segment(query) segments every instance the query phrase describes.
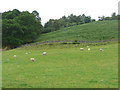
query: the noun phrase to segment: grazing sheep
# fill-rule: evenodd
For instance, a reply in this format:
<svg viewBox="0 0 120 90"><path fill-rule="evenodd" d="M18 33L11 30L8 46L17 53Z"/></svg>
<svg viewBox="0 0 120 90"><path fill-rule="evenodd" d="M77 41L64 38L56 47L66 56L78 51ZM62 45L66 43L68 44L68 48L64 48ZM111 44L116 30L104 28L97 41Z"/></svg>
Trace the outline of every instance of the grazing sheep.
<svg viewBox="0 0 120 90"><path fill-rule="evenodd" d="M15 58L18 56L14 55L12 56Z"/></svg>
<svg viewBox="0 0 120 90"><path fill-rule="evenodd" d="M47 53L48 52L43 52L42 55L46 55Z"/></svg>
<svg viewBox="0 0 120 90"><path fill-rule="evenodd" d="M89 48L89 46L86 47Z"/></svg>
<svg viewBox="0 0 120 90"><path fill-rule="evenodd" d="M88 48L88 52L89 51L92 49Z"/></svg>
<svg viewBox="0 0 120 90"><path fill-rule="evenodd" d="M103 51L103 49L101 48L98 50Z"/></svg>
<svg viewBox="0 0 120 90"><path fill-rule="evenodd" d="M83 49L85 48L80 48L81 51L85 50Z"/></svg>
<svg viewBox="0 0 120 90"><path fill-rule="evenodd" d="M27 52L24 54L29 54Z"/></svg>
<svg viewBox="0 0 120 90"><path fill-rule="evenodd" d="M30 61L34 62L36 60L34 58L30 58Z"/></svg>

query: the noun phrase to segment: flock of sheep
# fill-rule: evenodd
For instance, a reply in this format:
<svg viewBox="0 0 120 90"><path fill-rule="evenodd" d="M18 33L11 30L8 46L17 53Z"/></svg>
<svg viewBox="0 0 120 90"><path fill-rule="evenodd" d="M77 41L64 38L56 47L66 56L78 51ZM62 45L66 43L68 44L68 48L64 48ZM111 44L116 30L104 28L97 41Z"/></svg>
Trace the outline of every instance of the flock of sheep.
<svg viewBox="0 0 120 90"><path fill-rule="evenodd" d="M91 47L90 49L88 45L87 48L87 50L90 51L91 49ZM85 48L80 48L81 51L85 50L83 49ZM103 51L103 49L101 48L98 50Z"/></svg>
<svg viewBox="0 0 120 90"><path fill-rule="evenodd" d="M30 61L34 62L35 60L35 58L30 58ZM88 46L87 45L87 50L90 51L92 49ZM42 55L47 55L47 52L43 52ZM80 48L80 51L84 51L84 48ZM32 52L27 52L24 54L30 54ZM12 56L15 58L18 56L14 55ZM101 48L98 50L103 51L103 49Z"/></svg>
<svg viewBox="0 0 120 90"><path fill-rule="evenodd" d="M30 58L30 61L34 62L35 60L35 58ZM42 55L46 55L47 53L48 52L43 52ZM32 52L27 52L24 54L30 54ZM18 55L13 55L14 58L18 57L16 56Z"/></svg>

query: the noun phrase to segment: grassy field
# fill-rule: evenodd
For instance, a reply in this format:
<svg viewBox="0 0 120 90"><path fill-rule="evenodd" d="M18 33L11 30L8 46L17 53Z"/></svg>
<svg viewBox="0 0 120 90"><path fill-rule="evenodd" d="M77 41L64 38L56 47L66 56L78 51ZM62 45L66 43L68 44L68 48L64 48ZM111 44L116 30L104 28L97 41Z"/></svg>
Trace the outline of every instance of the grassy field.
<svg viewBox="0 0 120 90"><path fill-rule="evenodd" d="M63 29L53 32L52 32L45 34L41 35L37 41L46 41L61 40L85 40L89 41L102 40L106 40L117 39L118 37L118 21L116 20L109 20L107 21L98 21L90 23L80 25L64 28Z"/></svg>
<svg viewBox="0 0 120 90"><path fill-rule="evenodd" d="M89 45L92 51L88 51L86 46L89 44L86 44L80 44L76 45L72 44L68 45L66 44L42 45L26 46L11 50L5 51L3 51L3 87L6 88L117 88L118 86L118 44L116 43L107 43L102 45L98 44L90 44ZM32 57L34 57L36 61L32 63L29 59ZM47 55L42 55L40 54L44 51L48 52L47 53ZM84 51L80 51L81 46L85 49ZM99 51L100 48L103 48L104 51ZM17 57L13 59L13 55L17 55ZM27 52L32 52L29 54L24 54Z"/></svg>

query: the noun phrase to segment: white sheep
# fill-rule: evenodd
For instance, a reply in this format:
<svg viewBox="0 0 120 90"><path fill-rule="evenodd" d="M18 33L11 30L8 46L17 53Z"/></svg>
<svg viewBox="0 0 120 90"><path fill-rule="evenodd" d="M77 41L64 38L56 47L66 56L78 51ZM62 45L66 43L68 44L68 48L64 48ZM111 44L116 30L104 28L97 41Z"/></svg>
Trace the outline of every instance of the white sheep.
<svg viewBox="0 0 120 90"><path fill-rule="evenodd" d="M15 58L18 56L14 55L12 56Z"/></svg>
<svg viewBox="0 0 120 90"><path fill-rule="evenodd" d="M48 52L43 52L42 55L46 55L47 53Z"/></svg>
<svg viewBox="0 0 120 90"><path fill-rule="evenodd" d="M88 52L89 51L92 49L88 48Z"/></svg>
<svg viewBox="0 0 120 90"><path fill-rule="evenodd" d="M103 49L101 48L98 50L103 51Z"/></svg>
<svg viewBox="0 0 120 90"><path fill-rule="evenodd" d="M24 54L29 54L27 52Z"/></svg>
<svg viewBox="0 0 120 90"><path fill-rule="evenodd" d="M89 46L86 47L89 48Z"/></svg>
<svg viewBox="0 0 120 90"><path fill-rule="evenodd" d="M85 50L83 49L85 48L80 48L81 51Z"/></svg>
<svg viewBox="0 0 120 90"><path fill-rule="evenodd" d="M30 58L30 61L34 62L35 60L35 58Z"/></svg>

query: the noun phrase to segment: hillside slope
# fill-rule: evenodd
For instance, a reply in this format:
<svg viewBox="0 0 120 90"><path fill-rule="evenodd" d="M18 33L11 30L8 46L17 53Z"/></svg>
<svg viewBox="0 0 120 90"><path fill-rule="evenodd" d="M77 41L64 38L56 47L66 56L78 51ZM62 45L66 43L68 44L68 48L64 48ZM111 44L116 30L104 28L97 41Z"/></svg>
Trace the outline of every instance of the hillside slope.
<svg viewBox="0 0 120 90"><path fill-rule="evenodd" d="M67 40L77 40L82 41L80 40L84 41L82 40L89 41L105 40L110 40L119 38L118 37L118 21L116 20L110 20L108 21L98 21L94 22L81 25L78 25L70 27L64 28L60 30L53 32L48 33L46 34L42 34L37 41L41 42L42 41L51 41L60 40L58 41Z"/></svg>

